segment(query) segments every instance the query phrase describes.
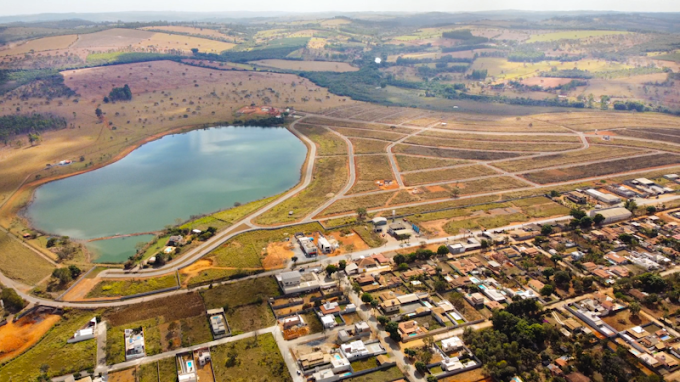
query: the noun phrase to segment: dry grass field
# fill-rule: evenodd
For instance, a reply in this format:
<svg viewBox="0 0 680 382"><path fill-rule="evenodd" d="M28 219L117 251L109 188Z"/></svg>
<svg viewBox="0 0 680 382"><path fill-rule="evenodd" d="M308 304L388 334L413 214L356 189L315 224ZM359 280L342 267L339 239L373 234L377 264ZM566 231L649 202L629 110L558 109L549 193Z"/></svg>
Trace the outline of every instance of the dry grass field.
<svg viewBox="0 0 680 382"><path fill-rule="evenodd" d="M605 131L610 129L647 127L658 128L678 128L678 118L669 115L653 113L638 114L627 112L615 112L586 112L570 113L548 114L540 114L532 116L533 119L558 124L577 131L592 131L596 130Z"/></svg>
<svg viewBox="0 0 680 382"><path fill-rule="evenodd" d="M375 139L390 141L396 141L400 139L405 137L405 135L383 131L368 130L351 128L347 128L333 127L332 129L345 136L350 137L368 138Z"/></svg>
<svg viewBox="0 0 680 382"><path fill-rule="evenodd" d="M350 141L354 149L354 154L373 154L386 153L387 147L390 143L386 141L380 140L371 139L353 138L349 138Z"/></svg>
<svg viewBox="0 0 680 382"><path fill-rule="evenodd" d="M310 185L298 194L281 203L257 218L256 223L265 225L269 225L285 223L296 221L302 219L316 208L340 191L347 182L349 175L348 161L346 156L341 156L337 157L320 158L315 161L312 180Z"/></svg>
<svg viewBox="0 0 680 382"><path fill-rule="evenodd" d="M508 132L523 133L528 134L536 132L547 133L566 133L570 131L553 123L535 119L531 116L517 117L498 117L480 114L482 115L465 115L461 116L443 115L437 120L441 123L435 127L442 129L469 131Z"/></svg>
<svg viewBox="0 0 680 382"><path fill-rule="evenodd" d="M236 37L227 35L219 31L214 29L183 26L151 26L147 27L139 28L143 30L154 31L164 31L172 33L173 32L193 35L202 36L209 38L224 39L236 39Z"/></svg>
<svg viewBox="0 0 680 382"><path fill-rule="evenodd" d="M398 144L393 148L393 152L412 155L419 155L440 158L454 158L470 160L496 160L519 157L523 154L518 153L485 151L457 150L422 146L403 144Z"/></svg>
<svg viewBox="0 0 680 382"><path fill-rule="evenodd" d="M485 141L479 140L475 141L469 140L447 139L438 137L416 136L411 136L403 142L419 145L444 147L461 148L473 150L504 151L531 152L543 152L564 151L578 148L582 145L579 143L531 143L523 142L501 141L496 142L492 141Z"/></svg>
<svg viewBox="0 0 680 382"><path fill-rule="evenodd" d="M498 174L498 172L484 165L472 165L468 166L463 166L449 169L422 171L402 175L405 185L409 186L432 183L459 180L493 175Z"/></svg>
<svg viewBox="0 0 680 382"><path fill-rule="evenodd" d="M357 208L363 207L368 209L381 207L385 206L387 202L397 194L397 190L393 192L387 192L368 195L362 195L340 199L335 202L321 213L320 216L328 216L341 213L355 212Z"/></svg>
<svg viewBox="0 0 680 382"><path fill-rule="evenodd" d="M92 51L122 48L138 44L144 40L152 37L156 33L147 31L128 29L115 28L107 30L88 34L78 35L78 39L73 45L74 48L82 48L92 50Z"/></svg>
<svg viewBox="0 0 680 382"><path fill-rule="evenodd" d="M289 70L312 71L337 72L350 72L357 71L360 69L344 62L320 61L303 61L295 60L273 59L268 59L266 60L252 61L251 64L274 68L278 69Z"/></svg>
<svg viewBox="0 0 680 382"><path fill-rule="evenodd" d="M399 169L404 172L409 171L425 170L426 169L444 167L457 165L467 163L467 161L452 159L446 159L423 157L404 155L396 155L396 158Z"/></svg>
<svg viewBox="0 0 680 382"><path fill-rule="evenodd" d="M656 154L647 156L586 165L541 171L524 174L522 176L534 182L542 184L546 184L614 174L618 173L669 165L675 165L680 163L680 156L668 154Z"/></svg>
<svg viewBox="0 0 680 382"><path fill-rule="evenodd" d="M301 124L297 124L294 128L312 140L317 146L317 156L340 155L347 155L348 153L347 145L343 139L325 128L313 125Z"/></svg>
<svg viewBox="0 0 680 382"><path fill-rule="evenodd" d="M55 36L42 38L19 43L14 43L0 47L0 56L5 56L20 55L28 53L49 51L69 48L78 39L78 35L66 35L62 36Z"/></svg>
<svg viewBox="0 0 680 382"><path fill-rule="evenodd" d="M193 48L198 48L200 52L207 53L218 53L233 48L236 44L197 37L174 34L160 33L154 33L153 35L141 41L135 45L140 48L152 48L157 51L164 52L172 50L179 50L183 52L188 52Z"/></svg>
<svg viewBox="0 0 680 382"><path fill-rule="evenodd" d="M537 135L519 134L521 133L506 135L493 134L475 133L476 134L457 133L433 130L427 130L417 135L421 137L427 136L430 137L436 137L448 139L481 141L508 142L523 142L531 142L529 143L542 142L579 143L580 141L579 137L575 135L571 136L563 135Z"/></svg>
<svg viewBox="0 0 680 382"><path fill-rule="evenodd" d="M616 134L618 135L649 140L656 140L656 141L672 143L676 144L680 144L680 129L658 129L648 128L646 129L630 129L616 130Z"/></svg>
<svg viewBox="0 0 680 382"><path fill-rule="evenodd" d="M393 180L395 179L387 155L372 155L370 156L359 156L355 157L356 171L356 184L350 189L349 193L355 193L378 189L380 187L375 183L378 181Z"/></svg>
<svg viewBox="0 0 680 382"><path fill-rule="evenodd" d="M643 149L656 150L660 150L675 153L680 153L680 146L676 144L676 145L667 144L660 142L646 141L642 141L616 137L614 136L607 140L595 137L588 137L588 141L593 145L597 145L619 147L625 146Z"/></svg>
<svg viewBox="0 0 680 382"><path fill-rule="evenodd" d="M591 146L587 149L560 154L549 155L533 158L501 161L493 163L493 166L509 172L515 172L576 163L603 160L635 155L644 153L646 151L629 148L595 146Z"/></svg>
<svg viewBox="0 0 680 382"><path fill-rule="evenodd" d="M394 126L394 127L382 124L358 122L342 120L337 120L313 116L315 117L310 117L305 120L306 123L321 125L331 127L352 128L368 130L390 131L396 133L414 133L414 128L409 128ZM335 114L334 112L329 114Z"/></svg>
<svg viewBox="0 0 680 382"><path fill-rule="evenodd" d="M27 285L34 285L51 274L55 267L42 257L13 238L3 231L0 231L0 270L6 276L10 278L21 282Z"/></svg>

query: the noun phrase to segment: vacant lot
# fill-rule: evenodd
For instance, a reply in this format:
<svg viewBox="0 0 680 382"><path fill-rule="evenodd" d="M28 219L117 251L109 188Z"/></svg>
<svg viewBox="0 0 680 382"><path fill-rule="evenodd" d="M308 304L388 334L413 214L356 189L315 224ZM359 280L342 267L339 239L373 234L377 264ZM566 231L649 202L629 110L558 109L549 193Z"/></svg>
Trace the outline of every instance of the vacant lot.
<svg viewBox="0 0 680 382"><path fill-rule="evenodd" d="M677 117L661 114L651 113L637 114L613 112L594 112L572 113L546 114L542 114L531 116L536 120L550 122L565 126L578 131L590 131L597 130L604 131L616 128L638 128L642 127L663 128L677 128Z"/></svg>
<svg viewBox="0 0 680 382"><path fill-rule="evenodd" d="M128 306L107 312L103 317L113 326L119 326L128 324L132 322L146 320L152 318L158 317L167 322L174 321L203 314L206 310L199 293L190 293L177 295Z"/></svg>
<svg viewBox="0 0 680 382"><path fill-rule="evenodd" d="M73 310L66 313L58 323L34 346L28 350L21 356L16 358L0 368L0 380L5 381L15 380L20 381L35 381L41 373L41 365L47 365L47 378L59 376L95 367L96 340L90 340L72 344L66 342L72 335L94 317L95 312L78 310Z"/></svg>
<svg viewBox="0 0 680 382"><path fill-rule="evenodd" d="M680 144L680 130L676 129L628 129L624 130L617 130L616 133L618 135L628 136L638 138L653 140L657 140L663 142L668 142L678 144Z"/></svg>
<svg viewBox="0 0 680 382"><path fill-rule="evenodd" d="M351 382L377 382L394 381L403 378L403 374L397 366L393 366L393 367L364 375L346 380L346 381Z"/></svg>
<svg viewBox="0 0 680 382"><path fill-rule="evenodd" d="M379 193L368 195L361 195L353 197L340 199L333 203L325 210L320 215L325 216L336 214L343 212L355 212L357 208L373 208L385 206L385 205L397 192L391 192Z"/></svg>
<svg viewBox="0 0 680 382"><path fill-rule="evenodd" d="M415 129L395 126L390 126L382 124L349 121L343 120L337 120L320 117L311 117L306 119L305 118L305 123L315 124L332 127L341 127L363 129L370 130L389 131L397 133L412 133ZM350 108L337 108L329 114L338 117L347 115L350 116L356 113L360 113L364 109L360 107L356 108L352 107Z"/></svg>
<svg viewBox="0 0 680 382"><path fill-rule="evenodd" d="M9 320L6 325L0 327L0 363L5 363L28 349L40 340L60 319L60 315L54 315L33 314L23 317L17 321Z"/></svg>
<svg viewBox="0 0 680 382"><path fill-rule="evenodd" d="M396 158L399 169L404 172L409 171L414 171L435 168L451 166L467 163L466 161L453 159L444 159L421 157L405 155L396 155Z"/></svg>
<svg viewBox="0 0 680 382"><path fill-rule="evenodd" d="M497 160L518 157L522 155L518 153L483 151L461 150L446 149L431 147L419 146L403 144L398 144L392 149L396 153L401 153L406 154L427 156L441 158L454 158L474 160Z"/></svg>
<svg viewBox="0 0 680 382"><path fill-rule="evenodd" d="M537 152L541 152L562 151L577 148L581 146L579 143L563 143L565 144L515 142L501 141L496 142L492 141L447 139L439 137L414 136L405 140L405 143L432 146L438 146L479 150L500 151Z"/></svg>
<svg viewBox="0 0 680 382"><path fill-rule="evenodd" d="M214 257L218 267L230 267L236 269L262 269L262 264L261 259L267 254L262 252L271 242L279 242L291 237L296 232L311 232L322 231L322 227L317 223L308 224L272 230L262 230L243 233L231 238L215 250L207 255L207 257Z"/></svg>
<svg viewBox="0 0 680 382"><path fill-rule="evenodd" d="M359 156L355 157L356 171L356 182L350 191L350 193L354 193L372 190L377 190L379 186L376 183L376 181L395 180L387 155L373 155L371 156Z"/></svg>
<svg viewBox="0 0 680 382"><path fill-rule="evenodd" d="M176 276L174 273L155 278L120 280L105 280L101 281L87 294L87 298L114 297L129 296L178 286Z"/></svg>
<svg viewBox="0 0 680 382"><path fill-rule="evenodd" d="M303 218L340 191L344 187L348 180L349 174L348 161L346 156L344 157L336 157L318 158L315 162L312 181L309 186L299 193L271 209L256 219L256 223L265 225L296 221Z"/></svg>
<svg viewBox="0 0 680 382"><path fill-rule="evenodd" d="M533 158L513 160L493 163L492 165L506 171L515 172L526 170L530 170L561 165L610 159L643 153L644 151L619 147L615 148L611 148L600 146L590 146L588 149L561 154L549 155Z"/></svg>
<svg viewBox="0 0 680 382"><path fill-rule="evenodd" d="M268 59L266 60L252 61L251 64L264 66L287 70L312 71L337 72L350 72L360 70L356 67L354 67L347 63L343 62L315 61L303 61L276 59Z"/></svg>
<svg viewBox="0 0 680 382"><path fill-rule="evenodd" d="M406 136L402 134L388 132L384 131L369 130L350 128L343 128L335 127L332 129L343 135L349 137L369 138L390 141L396 141Z"/></svg>
<svg viewBox="0 0 680 382"><path fill-rule="evenodd" d="M480 141L505 142L556 142L579 143L580 141L579 137L575 135L571 136L565 135L539 135L517 134L504 135L477 133L473 134L460 132L454 133L439 131L424 131L417 136L422 137L426 136L437 137L448 139Z"/></svg>
<svg viewBox="0 0 680 382"><path fill-rule="evenodd" d="M369 139L353 138L349 138L349 139L353 146L355 154L371 154L386 153L387 146L389 145L389 142L381 140Z"/></svg>
<svg viewBox="0 0 680 382"><path fill-rule="evenodd" d="M321 156L336 155L347 155L348 151L346 143L342 138L325 128L308 124L296 124L295 129L309 138L317 145L317 155Z"/></svg>
<svg viewBox="0 0 680 382"><path fill-rule="evenodd" d="M51 274L55 267L42 257L30 249L25 246L20 242L3 231L0 231L0 270L6 276L10 278L21 282L27 285L34 285Z"/></svg>
<svg viewBox="0 0 680 382"><path fill-rule="evenodd" d="M139 377L139 382L159 382L158 368L158 364L155 362L152 363L146 363L139 366L137 373Z"/></svg>
<svg viewBox="0 0 680 382"><path fill-rule="evenodd" d="M470 166L465 166L448 169L423 171L402 175L405 185L409 186L446 181L459 180L470 178L473 178L498 174L498 172L484 165L472 165Z"/></svg>
<svg viewBox="0 0 680 382"><path fill-rule="evenodd" d="M8 44L9 48L0 50L0 56L15 55L61 49L66 49L77 40L77 35L66 35L62 36L45 37L20 43Z"/></svg>
<svg viewBox="0 0 680 382"><path fill-rule="evenodd" d="M275 381L287 382L292 381L282 356L272 334L267 334L262 335L218 346L211 349L215 376L217 381L228 381L241 382L252 381L256 382Z"/></svg>
<svg viewBox="0 0 680 382"><path fill-rule="evenodd" d="M658 154L635 158L626 159L580 166L541 171L532 173L523 174L524 177L532 181L542 184L546 184L577 179L601 176L642 169L675 164L680 163L680 156L668 154Z"/></svg>
<svg viewBox="0 0 680 382"><path fill-rule="evenodd" d="M610 139L606 141L600 138L588 137L588 141L592 144L606 146L623 146L634 147L653 150L661 150L674 153L680 153L680 146L667 144L660 142L641 141L637 140L615 137L610 137Z"/></svg>

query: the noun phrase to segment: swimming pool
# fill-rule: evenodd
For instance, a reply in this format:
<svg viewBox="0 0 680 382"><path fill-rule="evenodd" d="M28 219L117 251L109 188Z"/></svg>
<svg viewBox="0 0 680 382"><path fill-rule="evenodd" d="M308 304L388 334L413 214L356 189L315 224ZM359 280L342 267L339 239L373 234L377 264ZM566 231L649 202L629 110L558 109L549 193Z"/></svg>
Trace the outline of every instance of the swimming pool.
<svg viewBox="0 0 680 382"><path fill-rule="evenodd" d="M477 286L481 289L487 289L485 285L479 285Z"/></svg>

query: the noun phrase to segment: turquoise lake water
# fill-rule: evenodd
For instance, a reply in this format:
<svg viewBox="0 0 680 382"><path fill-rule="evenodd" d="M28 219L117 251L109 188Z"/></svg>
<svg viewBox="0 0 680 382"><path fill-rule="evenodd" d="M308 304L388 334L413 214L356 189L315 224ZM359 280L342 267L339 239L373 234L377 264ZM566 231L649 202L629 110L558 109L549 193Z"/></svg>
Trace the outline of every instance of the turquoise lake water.
<svg viewBox="0 0 680 382"><path fill-rule="evenodd" d="M230 127L218 127L163 137L140 147L118 162L97 170L46 184L36 190L34 201L25 212L35 227L50 233L80 239L89 239L129 233L157 231L179 219L186 220L191 216L231 207L236 202L244 203L280 193L294 186L299 180L307 149L300 140L284 128ZM145 238L133 237L126 240L114 239L95 242L96 250L101 253L100 262L105 258L125 261L131 248L134 254L134 245Z"/></svg>

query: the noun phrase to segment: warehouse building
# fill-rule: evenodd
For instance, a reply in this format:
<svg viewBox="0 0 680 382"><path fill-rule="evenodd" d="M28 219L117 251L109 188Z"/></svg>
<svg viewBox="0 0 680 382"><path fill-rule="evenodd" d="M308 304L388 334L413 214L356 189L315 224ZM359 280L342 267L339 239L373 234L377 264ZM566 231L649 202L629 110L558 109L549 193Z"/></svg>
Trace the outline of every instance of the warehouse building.
<svg viewBox="0 0 680 382"><path fill-rule="evenodd" d="M584 192L591 197L597 200L607 204L614 204L618 203L622 201L622 199L614 195L608 194L603 193L594 189L589 189Z"/></svg>
<svg viewBox="0 0 680 382"><path fill-rule="evenodd" d="M633 215L630 211L622 207L614 207L610 208L598 210L594 210L590 212L590 217L593 218L598 214L601 214L605 219L601 224L608 224L630 218Z"/></svg>

